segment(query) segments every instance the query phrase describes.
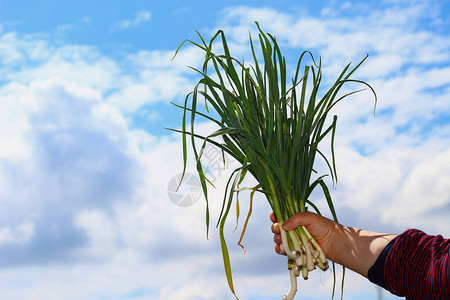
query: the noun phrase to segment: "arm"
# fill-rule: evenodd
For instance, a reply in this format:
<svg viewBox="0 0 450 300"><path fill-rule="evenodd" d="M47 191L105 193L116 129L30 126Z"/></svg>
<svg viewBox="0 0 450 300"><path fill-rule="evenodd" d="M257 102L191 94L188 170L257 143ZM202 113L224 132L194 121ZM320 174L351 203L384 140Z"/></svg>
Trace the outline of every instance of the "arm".
<svg viewBox="0 0 450 300"><path fill-rule="evenodd" d="M322 248L327 258L348 268L366 277L370 269L371 274L368 279L398 296L406 296L406 300L433 299L439 300L450 299L450 239L444 239L441 235L433 236L416 229L410 229L399 235L384 234L348 227L342 225L310 212L296 214L283 224L284 230L290 230L304 224ZM276 243L275 250L280 253L279 242L280 244L279 226L274 215L271 213L271 219L274 223L271 230L275 233L274 239Z"/></svg>
<svg viewBox="0 0 450 300"><path fill-rule="evenodd" d="M389 242L398 235L392 234L386 234L373 232L355 228L344 226L333 221L310 212L298 213L287 220L283 225L284 230L292 230L303 224L313 236L322 248L327 258L352 270L366 277L368 276L368 271L373 265L381 252ZM280 252L279 245L281 241L279 226L276 222L275 214L271 213L271 219L274 223L271 230L275 233L274 240L277 244L274 249L279 253Z"/></svg>
<svg viewBox="0 0 450 300"><path fill-rule="evenodd" d="M391 249L387 252L383 251L384 257L381 261L377 261L377 264L384 262L382 267L383 273L383 277L381 282L375 282L388 290L392 293L399 296L405 296L407 300L417 300L426 299L441 300L450 299L450 239L445 239L440 235L429 235L422 231L415 229L409 229L401 234L391 245Z"/></svg>

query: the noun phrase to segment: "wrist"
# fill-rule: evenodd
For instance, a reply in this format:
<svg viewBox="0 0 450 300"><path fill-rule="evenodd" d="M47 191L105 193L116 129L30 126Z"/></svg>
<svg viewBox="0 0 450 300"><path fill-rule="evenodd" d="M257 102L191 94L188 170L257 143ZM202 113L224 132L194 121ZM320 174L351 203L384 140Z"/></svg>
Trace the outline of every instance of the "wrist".
<svg viewBox="0 0 450 300"><path fill-rule="evenodd" d="M331 241L329 259L350 269L366 277L368 276L368 271L375 262L381 252L391 240L398 235L392 234L385 234L368 231L336 224Z"/></svg>
<svg viewBox="0 0 450 300"><path fill-rule="evenodd" d="M334 225L330 231L330 236L329 238L330 244L328 248L329 250L327 254L326 252L327 258L336 263L342 264L342 252L344 248L343 242L345 241L345 237L343 234L344 230L344 226L334 221Z"/></svg>

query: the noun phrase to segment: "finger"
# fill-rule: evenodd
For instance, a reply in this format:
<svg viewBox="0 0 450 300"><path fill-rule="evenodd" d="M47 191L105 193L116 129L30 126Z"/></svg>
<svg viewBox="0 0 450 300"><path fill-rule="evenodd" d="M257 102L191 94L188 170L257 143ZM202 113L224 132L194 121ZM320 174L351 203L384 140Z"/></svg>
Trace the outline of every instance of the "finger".
<svg viewBox="0 0 450 300"><path fill-rule="evenodd" d="M278 221L277 220L276 216L272 211L269 216L270 216L270 220L274 223Z"/></svg>
<svg viewBox="0 0 450 300"><path fill-rule="evenodd" d="M274 248L276 253L281 254L280 251L280 244L276 244Z"/></svg>
<svg viewBox="0 0 450 300"><path fill-rule="evenodd" d="M280 231L279 224L277 223L275 223L271 225L271 229L273 233L277 234L281 232Z"/></svg>
<svg viewBox="0 0 450 300"><path fill-rule="evenodd" d="M273 238L274 242L278 244L280 244L282 241L281 235L279 234L275 234Z"/></svg>
<svg viewBox="0 0 450 300"><path fill-rule="evenodd" d="M283 223L283 229L288 230L292 230L302 225L306 226L314 222L314 218L316 215L312 213L308 212L300 212L293 215L287 220Z"/></svg>

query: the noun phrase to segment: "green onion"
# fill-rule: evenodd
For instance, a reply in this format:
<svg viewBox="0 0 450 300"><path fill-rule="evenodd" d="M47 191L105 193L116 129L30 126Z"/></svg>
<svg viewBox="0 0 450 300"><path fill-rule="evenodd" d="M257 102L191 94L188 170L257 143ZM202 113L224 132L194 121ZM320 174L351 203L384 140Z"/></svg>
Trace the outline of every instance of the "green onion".
<svg viewBox="0 0 450 300"><path fill-rule="evenodd" d="M320 214L316 205L311 202L310 196L317 187L321 188L333 218L337 221L336 213L328 187L324 180L329 175L333 185L337 182L334 145L337 116L327 117L331 110L336 104L348 96L363 90L358 90L342 94L341 89L348 82L360 83L370 88L376 98L374 90L366 82L350 78L367 57L352 68L349 63L321 98L319 88L322 78L321 59L317 65L311 52L305 51L300 55L292 78L288 79L286 62L274 36L264 33L256 22L259 32L259 53L250 35L250 42L253 64L249 65L232 57L223 31L219 30L208 43L199 35L201 42L185 40L176 51L175 56L186 41L205 51L205 59L201 69L191 68L202 76L192 91L187 95L184 106L177 106L183 108L182 130L170 129L182 133L183 175L187 167L188 135L195 158L196 165L206 202L206 226L209 233L210 221L207 181L201 160L202 153L208 142L239 161L240 166L232 172L225 189L222 207L217 224L219 230L224 266L230 290L237 298L234 287L228 250L224 235L224 227L234 200L234 194L242 190L239 185L248 173L259 183L252 189L251 202L256 191L263 192L280 224L283 251L287 254L292 289L282 299L293 299L297 289L296 277L300 275L307 279L308 273L316 267L327 271L328 265L325 254L304 226L286 233L281 227L284 221L297 212L305 212L309 206ZM219 125L218 130L207 136L198 135L194 129L197 115ZM331 158L319 149L319 143L328 136L331 142ZM327 167L326 174L320 175L314 167L316 157L323 159ZM213 110L215 117L201 112L198 106L199 97L204 98L207 110ZM251 212L251 206L239 242L240 246ZM220 53L213 52L213 47L218 43L222 44ZM196 138L203 141L200 148L196 147ZM303 61L308 57L309 65Z"/></svg>

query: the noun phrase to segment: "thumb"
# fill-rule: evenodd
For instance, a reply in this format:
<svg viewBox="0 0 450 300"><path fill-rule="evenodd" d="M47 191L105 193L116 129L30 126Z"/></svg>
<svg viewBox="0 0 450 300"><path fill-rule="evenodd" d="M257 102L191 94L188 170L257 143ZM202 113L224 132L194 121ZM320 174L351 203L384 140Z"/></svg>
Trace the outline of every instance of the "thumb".
<svg viewBox="0 0 450 300"><path fill-rule="evenodd" d="M305 225L305 226L311 224L311 216L315 214L314 213L308 212L298 212L285 221L282 226L284 230L292 230L298 227L298 226Z"/></svg>
<svg viewBox="0 0 450 300"><path fill-rule="evenodd" d="M291 230L296 228L296 226L295 226L293 221L289 219L285 221L282 226L284 230Z"/></svg>

